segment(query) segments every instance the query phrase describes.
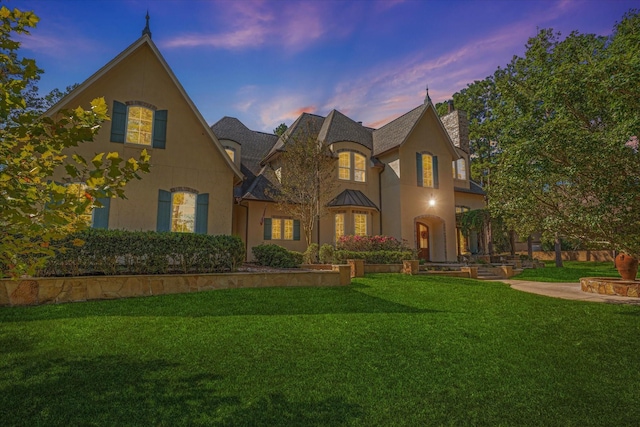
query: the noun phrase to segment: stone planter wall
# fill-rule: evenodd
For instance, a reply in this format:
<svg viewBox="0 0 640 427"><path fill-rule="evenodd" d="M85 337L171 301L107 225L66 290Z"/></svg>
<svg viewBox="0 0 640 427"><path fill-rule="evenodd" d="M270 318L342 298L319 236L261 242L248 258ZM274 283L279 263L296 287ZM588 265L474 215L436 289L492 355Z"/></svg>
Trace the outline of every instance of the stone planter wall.
<svg viewBox="0 0 640 427"><path fill-rule="evenodd" d="M580 280L582 292L596 293L608 295L615 295L627 297L640 297L640 281L630 281L613 278L581 278Z"/></svg>
<svg viewBox="0 0 640 427"><path fill-rule="evenodd" d="M345 286L350 284L350 265L335 265L332 271L300 271L247 273L243 272L235 273L180 275L122 276L98 276L51 278L32 278L15 280L5 279L0 280L0 306L32 305L95 300L194 292L219 289L269 287Z"/></svg>
<svg viewBox="0 0 640 427"><path fill-rule="evenodd" d="M401 273L403 268L403 264L366 264L365 262L364 269L365 273Z"/></svg>

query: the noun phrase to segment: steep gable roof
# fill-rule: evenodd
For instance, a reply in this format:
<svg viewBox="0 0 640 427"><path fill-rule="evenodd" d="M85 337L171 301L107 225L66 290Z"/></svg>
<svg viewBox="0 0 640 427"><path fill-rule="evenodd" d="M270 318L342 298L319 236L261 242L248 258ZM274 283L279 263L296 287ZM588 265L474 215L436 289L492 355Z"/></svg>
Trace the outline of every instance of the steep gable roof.
<svg viewBox="0 0 640 427"><path fill-rule="evenodd" d="M431 102L428 102L417 107L378 129L373 131L373 155L377 156L402 145L407 139L421 119L427 114L431 114L435 115L439 130L444 134L448 142L448 148L454 159L458 159L459 156L449 135L439 119Z"/></svg>
<svg viewBox="0 0 640 427"><path fill-rule="evenodd" d="M48 110L45 114L50 115L56 114L63 106L77 95L85 90L92 84L104 76L116 66L143 46L147 46L154 54L192 111L195 116L202 125L215 147L216 147L236 176L236 182L243 180L243 175L239 168L233 163L216 137L213 133L197 108L188 95L148 34L143 32L142 36L109 62L97 71Z"/></svg>

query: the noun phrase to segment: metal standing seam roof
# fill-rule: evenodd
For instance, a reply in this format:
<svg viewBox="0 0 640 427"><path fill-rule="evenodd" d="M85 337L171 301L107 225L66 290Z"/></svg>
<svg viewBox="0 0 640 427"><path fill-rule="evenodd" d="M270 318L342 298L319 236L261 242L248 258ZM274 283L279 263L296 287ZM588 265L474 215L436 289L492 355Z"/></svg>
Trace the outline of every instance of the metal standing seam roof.
<svg viewBox="0 0 640 427"><path fill-rule="evenodd" d="M472 180L470 180L470 188L468 189L466 188L454 187L454 191L458 192L462 192L471 194L486 195L486 193L479 184Z"/></svg>
<svg viewBox="0 0 640 427"><path fill-rule="evenodd" d="M338 195L326 205L329 207L343 207L352 206L366 208L371 208L379 211L379 209L365 194L358 190L346 189Z"/></svg>

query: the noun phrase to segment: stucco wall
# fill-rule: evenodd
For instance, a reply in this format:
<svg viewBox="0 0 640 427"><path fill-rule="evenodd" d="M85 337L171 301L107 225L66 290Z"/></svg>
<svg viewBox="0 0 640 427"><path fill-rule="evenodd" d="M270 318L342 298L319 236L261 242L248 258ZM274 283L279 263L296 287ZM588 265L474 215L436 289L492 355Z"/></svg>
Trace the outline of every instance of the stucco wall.
<svg viewBox="0 0 640 427"><path fill-rule="evenodd" d="M217 147L206 129L192 110L148 44L142 44L139 48L98 79L68 101L64 108L74 108L80 105L88 109L90 100L97 97L104 97L111 112L113 102L142 101L153 105L159 110L168 110L166 150L130 144L110 142L111 122L105 122L94 142L84 144L72 150L90 160L96 152L118 152L122 158L137 157L145 147L151 156L151 172L143 176L142 180L129 183L126 188L127 200L115 199L110 203L109 228L136 230L155 230L157 219L158 189L168 190L179 187L186 187L209 195L208 234L231 234L234 173L223 157L227 155ZM61 179L64 175L62 170L54 179Z"/></svg>

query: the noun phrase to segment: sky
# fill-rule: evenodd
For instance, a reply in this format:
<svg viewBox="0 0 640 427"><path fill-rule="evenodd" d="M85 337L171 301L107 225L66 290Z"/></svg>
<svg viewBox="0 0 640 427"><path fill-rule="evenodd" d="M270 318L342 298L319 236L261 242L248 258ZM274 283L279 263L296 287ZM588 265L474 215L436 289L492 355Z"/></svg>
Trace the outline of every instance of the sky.
<svg viewBox="0 0 640 427"><path fill-rule="evenodd" d="M283 0L108 0L0 0L7 7L34 11L41 20L30 36L21 37L23 56L34 59L44 71L39 86L42 93L82 82L138 39L145 25L145 16L148 10L153 41L207 122L212 125L224 116L236 117L252 130L271 132L281 123L289 125L303 112L325 115L336 109L364 125L377 128L423 103L427 86L433 103L445 100L474 81L483 79L508 63L514 55L523 55L528 38L535 36L539 29L552 28L567 36L571 31L609 35L617 21L632 8L640 8L640 1L550 0L442 0L317 0L305 1Z"/></svg>

